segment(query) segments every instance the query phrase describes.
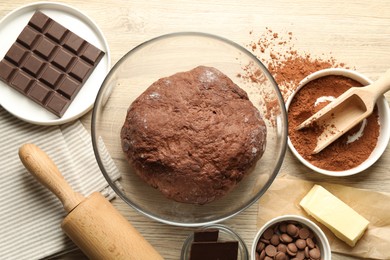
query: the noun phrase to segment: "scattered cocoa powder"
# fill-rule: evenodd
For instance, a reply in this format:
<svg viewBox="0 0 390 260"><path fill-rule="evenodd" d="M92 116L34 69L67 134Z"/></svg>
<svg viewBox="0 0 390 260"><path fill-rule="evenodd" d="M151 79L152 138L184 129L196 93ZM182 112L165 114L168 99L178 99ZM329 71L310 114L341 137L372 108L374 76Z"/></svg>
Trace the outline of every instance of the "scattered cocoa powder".
<svg viewBox="0 0 390 260"><path fill-rule="evenodd" d="M266 28L265 32L259 35L257 40L253 40L246 46L251 49L253 53L267 68L277 83L285 101L287 100L289 96L297 87L301 80L310 74L316 71L327 68L334 68L338 67L349 68L343 63L339 62L329 53L328 55L324 54L320 57L314 57L310 54L300 51L295 48L293 33L291 32L274 32L271 28ZM263 74L254 64L247 64L244 68L244 73L241 77L250 81L259 83L264 81ZM254 35L253 31L249 34Z"/></svg>
<svg viewBox="0 0 390 260"><path fill-rule="evenodd" d="M297 92L290 104L288 116L289 128L288 132L292 144L300 155L314 165L322 169L334 171L339 171L351 169L359 165L369 157L377 143L379 134L378 111L376 107L373 113L366 119L367 123L362 134L356 141L348 143L348 136L351 136L358 132L363 123L356 126L323 150L317 154L312 153L317 144L317 138L322 132L322 126L315 125L301 130L296 130L296 127L309 117L325 106L329 102L322 102L315 107L316 100L321 97L328 96L337 97L350 88L354 86L362 86L360 83L348 78L341 76L326 76L310 82Z"/></svg>

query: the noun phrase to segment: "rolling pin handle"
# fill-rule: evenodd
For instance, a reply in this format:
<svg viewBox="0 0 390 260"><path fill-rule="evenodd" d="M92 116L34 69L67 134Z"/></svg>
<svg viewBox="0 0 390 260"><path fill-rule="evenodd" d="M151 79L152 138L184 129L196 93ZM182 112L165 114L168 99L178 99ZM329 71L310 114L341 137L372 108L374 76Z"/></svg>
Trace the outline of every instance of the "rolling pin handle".
<svg viewBox="0 0 390 260"><path fill-rule="evenodd" d="M61 173L55 164L48 155L44 152L37 146L33 144L23 144L19 149L19 157L23 164L34 177L43 185L56 195L62 203L64 208L67 213L71 212L71 211L86 198L80 194L74 191L71 187L66 181Z"/></svg>

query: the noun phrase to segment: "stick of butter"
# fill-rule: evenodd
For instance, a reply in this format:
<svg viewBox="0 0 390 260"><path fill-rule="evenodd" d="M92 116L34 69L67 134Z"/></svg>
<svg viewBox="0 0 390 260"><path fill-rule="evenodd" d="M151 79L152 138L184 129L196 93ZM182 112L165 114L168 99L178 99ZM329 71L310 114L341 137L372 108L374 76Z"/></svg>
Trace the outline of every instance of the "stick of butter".
<svg viewBox="0 0 390 260"><path fill-rule="evenodd" d="M369 222L341 200L319 185L314 185L307 195L301 200L300 205L307 213L326 226L339 238L351 246L355 246L356 242L361 238L368 226Z"/></svg>

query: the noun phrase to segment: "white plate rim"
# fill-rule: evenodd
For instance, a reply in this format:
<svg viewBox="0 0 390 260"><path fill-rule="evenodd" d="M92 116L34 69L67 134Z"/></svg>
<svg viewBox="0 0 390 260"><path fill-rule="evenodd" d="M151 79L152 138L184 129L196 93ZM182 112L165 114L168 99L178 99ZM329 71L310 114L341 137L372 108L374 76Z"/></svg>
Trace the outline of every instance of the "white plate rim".
<svg viewBox="0 0 390 260"><path fill-rule="evenodd" d="M105 54L80 91L63 116L60 118L49 112L37 104L16 91L0 80L0 91L3 92L0 96L0 106L16 117L22 120L33 124L44 125L60 125L77 119L85 114L92 109L98 92L105 77L111 66L111 58L108 43L102 32L94 21L85 14L79 10L69 5L63 3L49 2L35 2L20 7L10 12L0 20L0 36L6 30L7 26L15 25L22 28L27 24L28 20L17 21L18 16L23 15L32 14L39 9L42 13L59 12L64 16L61 21L56 17L48 15L66 27L70 27L63 18L67 16L83 28L88 28L88 34L94 37L88 37L73 28L71 30L99 48L103 50ZM1 48L0 52L4 54L0 56L1 60L5 54L10 46ZM10 100L21 101L14 106ZM29 114L24 112L29 110ZM17 35L22 31L20 30ZM75 24L72 24L75 28Z"/></svg>

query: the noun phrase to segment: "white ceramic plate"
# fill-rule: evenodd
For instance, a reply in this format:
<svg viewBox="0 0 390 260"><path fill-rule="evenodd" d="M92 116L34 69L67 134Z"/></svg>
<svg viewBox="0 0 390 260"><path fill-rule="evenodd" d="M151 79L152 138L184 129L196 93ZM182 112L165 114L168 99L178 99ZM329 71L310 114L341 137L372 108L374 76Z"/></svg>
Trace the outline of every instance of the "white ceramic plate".
<svg viewBox="0 0 390 260"><path fill-rule="evenodd" d="M20 119L31 123L43 125L59 125L77 119L89 111L92 107L102 83L110 68L110 54L107 42L101 31L92 20L78 10L65 4L46 2L39 2L23 6L13 11L4 17L0 22L0 59L2 59L37 9L69 29L105 52L104 56L83 86L80 91L63 116L60 118L56 116L16 91L0 80L0 105L9 112Z"/></svg>

